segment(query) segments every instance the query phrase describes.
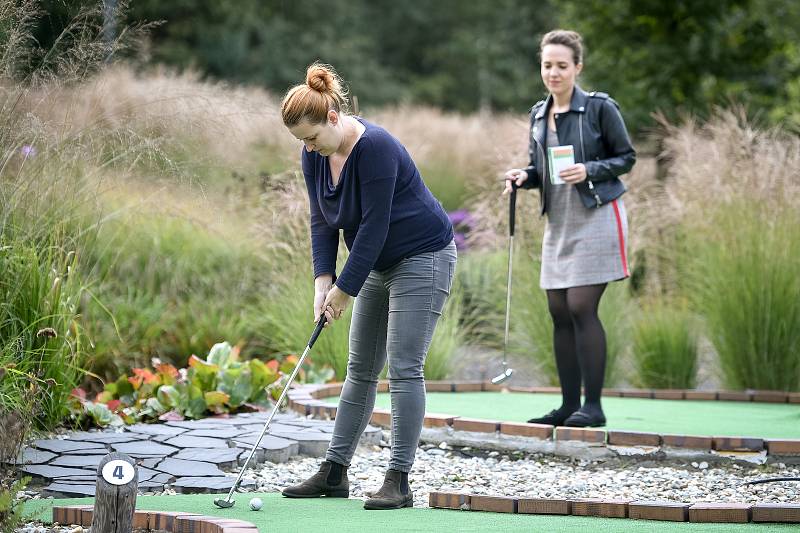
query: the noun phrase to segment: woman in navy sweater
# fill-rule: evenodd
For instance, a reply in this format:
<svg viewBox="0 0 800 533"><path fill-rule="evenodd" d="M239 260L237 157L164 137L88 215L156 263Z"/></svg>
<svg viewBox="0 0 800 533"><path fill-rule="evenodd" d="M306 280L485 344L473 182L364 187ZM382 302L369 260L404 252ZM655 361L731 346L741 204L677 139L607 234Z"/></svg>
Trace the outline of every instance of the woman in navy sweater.
<svg viewBox="0 0 800 533"><path fill-rule="evenodd" d="M286 497L349 497L348 467L360 437L371 416L377 390L378 377L388 359L392 417L392 446L389 467L382 487L365 502L366 509L395 509L414 505L407 479L419 440L425 409L424 362L437 321L449 294L457 259L452 226L443 208L427 188L405 147L383 128L347 113L347 100L338 77L331 66L315 63L307 69L306 82L291 89L284 98L281 111L284 123L296 138L303 141L302 167L308 190L315 289L313 312L316 321L324 313L329 325L335 323L355 297L350 331L348 369L339 404L331 443L318 473L302 483L283 490ZM340 273L336 275L336 261L340 229L350 254Z"/></svg>

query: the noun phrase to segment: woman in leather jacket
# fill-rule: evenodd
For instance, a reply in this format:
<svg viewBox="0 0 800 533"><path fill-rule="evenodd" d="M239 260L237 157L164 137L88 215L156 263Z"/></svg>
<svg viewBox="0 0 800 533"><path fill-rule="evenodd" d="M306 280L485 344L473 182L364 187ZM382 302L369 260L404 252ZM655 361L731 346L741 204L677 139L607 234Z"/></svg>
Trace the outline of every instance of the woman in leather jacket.
<svg viewBox="0 0 800 533"><path fill-rule="evenodd" d="M606 422L600 400L606 363L606 337L598 312L599 302L608 283L629 277L626 251L627 219L622 196L626 189L619 176L631 170L636 156L617 104L606 93L582 91L575 80L583 68L581 35L571 31L555 30L544 35L540 45L542 79L549 92L548 98L532 106L530 123L529 165L525 168L508 170L505 175L504 195L516 187L526 189L537 188L540 192L540 213L548 218L543 240L540 285L547 292L548 306L554 324L553 344L562 393L562 405L543 416L530 419L532 423L586 427L604 426ZM550 150L571 145L574 163L556 173L551 171ZM581 406L581 383L585 391L584 402Z"/></svg>

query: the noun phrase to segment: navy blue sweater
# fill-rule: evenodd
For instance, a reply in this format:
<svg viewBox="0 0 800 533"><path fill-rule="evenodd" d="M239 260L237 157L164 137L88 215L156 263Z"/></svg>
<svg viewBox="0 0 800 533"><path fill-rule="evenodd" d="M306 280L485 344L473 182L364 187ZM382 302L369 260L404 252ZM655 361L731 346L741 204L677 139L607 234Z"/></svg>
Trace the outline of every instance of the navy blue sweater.
<svg viewBox="0 0 800 533"><path fill-rule="evenodd" d="M385 130L362 119L358 119L366 128L352 150L343 167L337 187L333 187L328 157L303 149L302 166L309 195L314 278L327 273L333 275L339 288L350 296L357 296L371 270L386 270L406 258L422 253L443 249L453 238L453 228L445 211L424 183L412 159L402 144ZM340 275L336 278L336 260L340 228L350 255Z"/></svg>

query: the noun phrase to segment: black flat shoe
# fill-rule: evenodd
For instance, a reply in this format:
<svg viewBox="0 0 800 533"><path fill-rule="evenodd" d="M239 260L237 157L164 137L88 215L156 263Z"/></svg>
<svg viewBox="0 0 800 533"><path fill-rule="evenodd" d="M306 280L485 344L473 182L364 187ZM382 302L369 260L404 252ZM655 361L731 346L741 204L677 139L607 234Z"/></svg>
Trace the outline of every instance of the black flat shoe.
<svg viewBox="0 0 800 533"><path fill-rule="evenodd" d="M569 427L601 427L606 425L606 419L602 411L585 411L581 409L574 413L565 420L563 425Z"/></svg>
<svg viewBox="0 0 800 533"><path fill-rule="evenodd" d="M566 409L556 409L541 417L530 419L526 422L531 423L558 426L563 426L565 421L572 415L574 411Z"/></svg>
<svg viewBox="0 0 800 533"><path fill-rule="evenodd" d="M349 496L349 482L347 474L347 467L333 463L325 460L321 465L318 472L305 481L299 484L285 488L282 492L283 496L291 498L314 498L322 496L348 498Z"/></svg>

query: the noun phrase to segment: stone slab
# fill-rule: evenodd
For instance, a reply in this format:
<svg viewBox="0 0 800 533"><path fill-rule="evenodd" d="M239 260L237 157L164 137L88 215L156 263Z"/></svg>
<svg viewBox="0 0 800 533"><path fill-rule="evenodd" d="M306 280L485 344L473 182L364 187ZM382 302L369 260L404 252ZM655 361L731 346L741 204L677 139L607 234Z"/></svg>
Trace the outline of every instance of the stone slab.
<svg viewBox="0 0 800 533"><path fill-rule="evenodd" d="M140 442L118 443L113 443L110 445L115 451L129 455L132 457L143 457L166 456L179 450L175 447L148 441L138 441Z"/></svg>
<svg viewBox="0 0 800 533"><path fill-rule="evenodd" d="M258 445L259 448L267 450L283 449L289 447L296 443L290 440L268 434L265 434ZM249 448L257 442L258 438L258 434L248 434L231 440L239 447Z"/></svg>
<svg viewBox="0 0 800 533"><path fill-rule="evenodd" d="M148 468L154 468L165 458L161 457L154 457L152 458L146 458L139 461L138 462L139 465Z"/></svg>
<svg viewBox="0 0 800 533"><path fill-rule="evenodd" d="M217 466L211 463L170 458L162 460L155 469L161 472L169 474L176 477L206 477L221 476L225 474Z"/></svg>
<svg viewBox="0 0 800 533"><path fill-rule="evenodd" d="M57 456L57 454L43 450L38 450L34 448L26 447L22 451L17 458L16 465L31 464L42 464L48 462Z"/></svg>
<svg viewBox="0 0 800 533"><path fill-rule="evenodd" d="M127 428L129 432L147 435L169 435L173 436L185 433L188 430L184 428L171 426L164 424L135 424Z"/></svg>
<svg viewBox="0 0 800 533"><path fill-rule="evenodd" d="M235 437L248 432L235 426L229 426L224 428L212 428L191 430L181 436L190 437L209 437L221 439L227 439Z"/></svg>
<svg viewBox="0 0 800 533"><path fill-rule="evenodd" d="M224 429L230 426L215 419L201 419L199 420L171 421L164 424L166 426L181 429L185 431L200 429L211 429L215 428Z"/></svg>
<svg viewBox="0 0 800 533"><path fill-rule="evenodd" d="M70 468L58 466L42 465L27 465L18 470L31 475L48 479L53 479L68 478L74 480L96 480L96 470L91 470L79 468Z"/></svg>
<svg viewBox="0 0 800 533"><path fill-rule="evenodd" d="M179 435L181 436L172 437L164 442L164 444L184 449L189 448L201 448L205 449L216 448L228 448L228 444L226 440L216 438L196 436Z"/></svg>
<svg viewBox="0 0 800 533"><path fill-rule="evenodd" d="M215 493L229 491L235 481L235 477L220 476L215 477L183 477L175 481L172 486L178 493ZM255 487L255 481L247 478L243 478L240 483L240 488L251 489Z"/></svg>
<svg viewBox="0 0 800 533"><path fill-rule="evenodd" d="M320 431L278 431L273 433L270 429L270 436L285 439L289 441L293 441L297 443L299 453L313 457L321 457L328 450L333 434Z"/></svg>
<svg viewBox="0 0 800 533"><path fill-rule="evenodd" d="M122 442L130 442L140 440L148 437L144 435L130 432L112 432L108 431L100 432L77 432L69 434L69 440L89 442L103 444Z"/></svg>
<svg viewBox="0 0 800 533"><path fill-rule="evenodd" d="M103 455L62 455L49 463L50 465L63 467L86 468L92 468L96 469L105 456Z"/></svg>
<svg viewBox="0 0 800 533"><path fill-rule="evenodd" d="M96 484L94 483L76 483L54 482L43 489L42 494L44 497L51 496L59 498L66 497L76 497L95 496Z"/></svg>
<svg viewBox="0 0 800 533"><path fill-rule="evenodd" d="M93 449L106 452L106 448L101 444L91 443L79 441L74 441L67 439L39 439L41 440L36 440L32 443L33 447L41 450L45 450L56 453L62 453L72 451L78 451L83 452L90 449Z"/></svg>
<svg viewBox="0 0 800 533"><path fill-rule="evenodd" d="M189 448L180 451L171 458L194 461L198 461L231 467L235 465L242 450L238 448L224 448L226 449L217 448L205 450L205 449Z"/></svg>

